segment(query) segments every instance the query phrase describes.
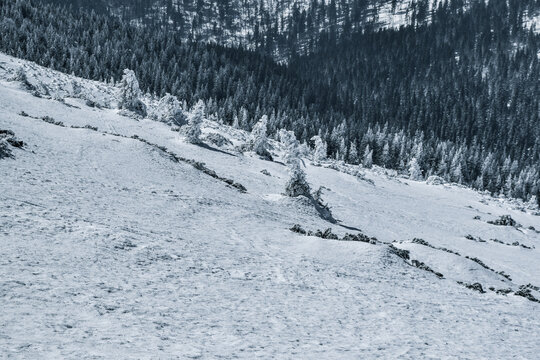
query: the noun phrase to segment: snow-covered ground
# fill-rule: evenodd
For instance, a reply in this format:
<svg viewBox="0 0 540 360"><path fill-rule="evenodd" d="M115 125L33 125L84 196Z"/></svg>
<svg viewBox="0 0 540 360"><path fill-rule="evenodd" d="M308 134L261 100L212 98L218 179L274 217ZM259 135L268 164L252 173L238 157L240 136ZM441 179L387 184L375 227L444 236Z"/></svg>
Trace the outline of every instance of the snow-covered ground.
<svg viewBox="0 0 540 360"><path fill-rule="evenodd" d="M305 162L309 181L313 188L326 187L323 197L340 223L334 225L320 218L309 204L282 195L288 172L280 160L281 148L275 143L274 163L235 151L234 146L191 145L167 125L146 119L138 121L105 106L114 104L114 89L107 85L73 78L0 54L0 130L12 130L27 145L22 149L13 148L13 156L0 161L0 357L31 358L249 358L461 358L536 358L540 350L540 304L515 294L521 285L540 286L540 232L540 217L520 210L506 201L495 199L458 186L432 185L384 175L382 171L361 170L362 177ZM330 240L289 231L295 223L307 230L330 229L339 236L360 231L379 240L376 244ZM173 161L170 154L203 162L220 176L241 184L248 190L244 193L182 161ZM24 89L19 81L9 81L22 65L33 85L45 84L50 95L38 98ZM203 132L218 132L238 145L245 133L208 121ZM486 223L509 214L520 226L499 226ZM481 282L485 294L463 286ZM87 98L106 107L101 109L85 105ZM396 256L399 249L409 250L409 260ZM539 292L529 287L532 297L540 298ZM495 291L504 289L510 291L506 296ZM168 153L152 144L167 148Z"/></svg>

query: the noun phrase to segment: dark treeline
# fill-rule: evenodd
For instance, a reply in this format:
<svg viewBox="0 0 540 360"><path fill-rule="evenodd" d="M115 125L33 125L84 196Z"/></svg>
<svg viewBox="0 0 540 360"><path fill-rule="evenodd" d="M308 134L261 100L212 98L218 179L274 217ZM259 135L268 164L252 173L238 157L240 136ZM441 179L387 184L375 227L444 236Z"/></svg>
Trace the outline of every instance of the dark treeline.
<svg viewBox="0 0 540 360"><path fill-rule="evenodd" d="M182 38L197 41L214 41L220 44L237 44L261 51L281 59L285 58L292 54L306 54L316 50L321 30L325 32L327 37L335 41L342 36L362 28L372 28L378 24L378 10L389 0L248 0L95 0L91 1L75 0L44 0L50 3L91 9L101 13L110 13L121 17L126 20L152 27L164 27L181 34ZM414 0L408 9L411 23L423 23L428 17L429 0ZM393 0L391 4L394 11L401 0Z"/></svg>
<svg viewBox="0 0 540 360"><path fill-rule="evenodd" d="M208 112L216 114L222 121L248 129L264 114L268 114L270 131L286 128L293 130L303 142L318 134L327 142L329 155L353 163L376 164L403 171L417 170L421 176L438 175L450 180L494 192L527 199L539 192L540 148L538 36L522 28L522 14L537 5L536 1L498 0L472 2L466 12L459 0L443 3L430 15L432 22L395 30L342 31L339 43L329 30L319 33L314 54L300 57L292 56L288 66L276 65L270 57L258 53L188 41L181 32L170 31L162 26L135 27L117 17L78 8L44 4L36 0L0 1L0 50L61 71L96 80L119 79L124 68L134 69L145 91L161 96L168 92L191 104L200 99L206 100Z"/></svg>

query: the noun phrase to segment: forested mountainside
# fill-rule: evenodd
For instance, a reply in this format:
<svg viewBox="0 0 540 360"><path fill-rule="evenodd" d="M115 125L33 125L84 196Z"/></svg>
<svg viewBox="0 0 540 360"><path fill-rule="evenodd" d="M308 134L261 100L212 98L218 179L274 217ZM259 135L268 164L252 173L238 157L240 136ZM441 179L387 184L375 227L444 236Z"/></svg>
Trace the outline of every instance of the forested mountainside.
<svg viewBox="0 0 540 360"><path fill-rule="evenodd" d="M342 32L339 42L327 31L320 32L314 54L291 57L287 65L280 65L262 52L254 52L191 41L184 33L158 24L134 25L122 17L47 4L34 0L0 1L1 50L11 55L35 61L44 66L96 80L119 79L124 67L134 70L144 90L159 96L171 93L190 106L200 99L205 100L207 113L225 123L248 129L265 114L269 116L269 131L274 134L281 128L293 129L302 142L319 133L328 146L328 155L354 164L361 163L368 168L372 163L412 174L419 179L438 174L447 180L510 196L528 199L540 190L539 59L540 37L530 27L539 1L498 0L465 2L456 0L437 4L427 21L398 29L365 28L361 31Z"/></svg>
<svg viewBox="0 0 540 360"><path fill-rule="evenodd" d="M247 48L260 50L282 60L293 54L306 54L314 51L321 37L336 41L340 38L362 29L375 29L381 27L399 27L403 25L426 23L430 17L430 12L437 3L432 0L261 0L256 1L236 0L115 0L82 1L60 0L47 0L50 2L94 9L97 12L113 14L136 25L161 26L178 32L186 39L207 41L225 45L241 45Z"/></svg>

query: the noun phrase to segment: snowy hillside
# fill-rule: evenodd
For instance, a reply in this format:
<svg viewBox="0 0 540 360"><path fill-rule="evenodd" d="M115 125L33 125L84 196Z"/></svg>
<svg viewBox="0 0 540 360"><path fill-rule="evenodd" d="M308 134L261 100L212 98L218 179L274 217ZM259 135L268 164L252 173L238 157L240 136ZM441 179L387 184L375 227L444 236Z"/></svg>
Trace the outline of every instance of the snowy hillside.
<svg viewBox="0 0 540 360"><path fill-rule="evenodd" d="M12 156L0 159L0 351L1 357L32 358L329 358L535 358L540 350L540 216L533 210L521 210L522 206L453 185L431 185L394 176L379 168L370 170L328 161L315 166L306 156L303 161L312 190L324 186L322 197L339 223L326 222L307 199L283 196L288 173L282 144L271 140L273 161L264 160L250 152L238 151L250 134L205 119L201 146L187 143L181 130L159 122L122 115L116 108L117 90L109 85L75 78L0 54L0 131L1 143ZM150 112L157 102L146 99ZM222 147L209 140L221 139ZM20 80L24 72L29 83Z"/></svg>

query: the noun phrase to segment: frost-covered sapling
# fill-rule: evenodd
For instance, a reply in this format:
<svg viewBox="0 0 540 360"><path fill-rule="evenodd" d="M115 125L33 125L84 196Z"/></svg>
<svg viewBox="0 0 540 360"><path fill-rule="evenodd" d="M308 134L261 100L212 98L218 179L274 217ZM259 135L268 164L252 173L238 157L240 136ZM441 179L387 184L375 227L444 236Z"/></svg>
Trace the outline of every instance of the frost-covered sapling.
<svg viewBox="0 0 540 360"><path fill-rule="evenodd" d="M185 135L187 141L193 144L201 144L200 134L201 136L201 129L202 123L204 119L204 112L205 108L203 100L199 100L193 109L188 117L188 122L185 126Z"/></svg>
<svg viewBox="0 0 540 360"><path fill-rule="evenodd" d="M167 93L165 96L161 98L155 109L152 112L150 116L153 120L159 121L171 125L181 126L186 124L186 116L185 116L180 103L176 97Z"/></svg>
<svg viewBox="0 0 540 360"><path fill-rule="evenodd" d="M310 187L306 179L306 175L300 165L300 161L296 161L291 163L289 171L290 171L290 176L286 184L285 191L285 195L292 197L304 196L310 198L311 198Z"/></svg>
<svg viewBox="0 0 540 360"><path fill-rule="evenodd" d="M139 83L134 72L128 69L124 69L124 74L120 83L120 90L118 107L135 113L141 116L145 117L147 114L146 106L140 99L141 95L141 91L139 87Z"/></svg>

